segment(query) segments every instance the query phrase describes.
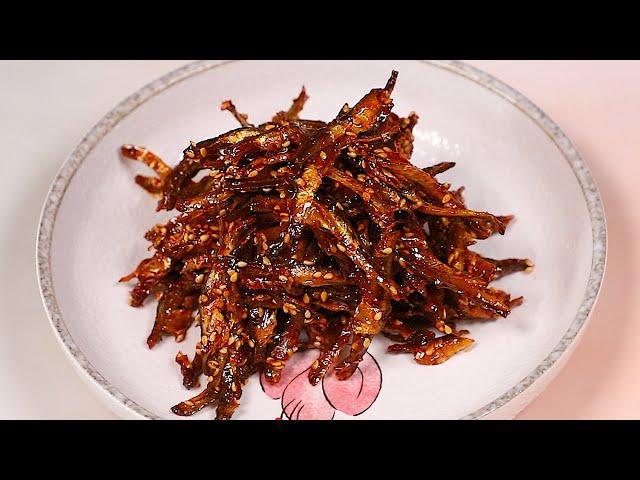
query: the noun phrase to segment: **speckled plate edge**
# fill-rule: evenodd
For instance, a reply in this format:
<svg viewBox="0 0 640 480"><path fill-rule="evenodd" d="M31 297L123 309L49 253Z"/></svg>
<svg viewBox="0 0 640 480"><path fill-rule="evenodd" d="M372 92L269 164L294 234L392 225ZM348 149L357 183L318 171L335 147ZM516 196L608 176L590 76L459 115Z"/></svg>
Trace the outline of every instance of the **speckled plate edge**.
<svg viewBox="0 0 640 480"><path fill-rule="evenodd" d="M99 121L72 152L56 175L42 209L37 236L36 265L41 296L52 327L81 372L85 372L96 386L126 408L133 416L152 419L160 418L126 396L104 378L77 346L67 329L56 298L53 283L50 256L53 231L58 210L67 188L83 161L104 136L124 118L155 95L186 79L232 61L197 61L177 69L143 87L124 100ZM592 264L589 278L582 302L571 324L559 342L542 362L531 372L513 387L482 407L463 417L463 419L479 419L506 405L527 389L552 367L569 348L587 321L598 296L604 274L606 259L606 224L603 207L596 184L580 154L558 125L526 97L512 88L485 72L460 61L422 61L428 64L454 73L477 83L513 104L545 131L563 154L573 171L582 189L590 216L593 236Z"/></svg>

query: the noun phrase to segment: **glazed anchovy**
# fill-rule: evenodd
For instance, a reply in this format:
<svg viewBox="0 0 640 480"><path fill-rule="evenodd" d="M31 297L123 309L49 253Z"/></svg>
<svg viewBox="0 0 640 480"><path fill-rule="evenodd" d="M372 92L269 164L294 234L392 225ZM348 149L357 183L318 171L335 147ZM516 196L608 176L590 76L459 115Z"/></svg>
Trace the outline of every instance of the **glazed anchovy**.
<svg viewBox="0 0 640 480"><path fill-rule="evenodd" d="M317 349L319 355L309 370L309 381L316 385L326 374L349 379L373 341L383 335L395 342L386 349L392 353L411 353L420 364L438 365L473 343L466 330L456 328L457 323L506 317L522 300L490 286L492 282L512 272L531 271L534 264L526 259L492 260L468 248L478 241L503 232L513 218L467 209L460 188L455 190L435 177L455 166L449 161L421 169L410 164L417 114L400 117L392 112L392 94L398 75L394 70L385 87L373 89L352 107L345 104L331 122L298 118L309 97L304 87L289 109L277 112L269 122L255 126L229 100L222 103L242 127L185 147L181 161L172 169L147 148L125 144L120 151L124 157L143 162L155 172L155 176L137 176L134 181L150 193L159 197L158 210L178 211L169 222L152 227L145 236L153 253L120 281L138 280L132 290L130 303L137 308L152 294L158 301L155 323L147 340L150 349L168 335L181 342L192 325L200 329L200 338L191 357L179 351L176 357L186 388L204 387L201 392L171 408L178 415L191 415L208 406L215 406L217 419L229 419L238 407L244 386L253 373L263 373L268 382L277 383L290 358L299 350Z"/></svg>

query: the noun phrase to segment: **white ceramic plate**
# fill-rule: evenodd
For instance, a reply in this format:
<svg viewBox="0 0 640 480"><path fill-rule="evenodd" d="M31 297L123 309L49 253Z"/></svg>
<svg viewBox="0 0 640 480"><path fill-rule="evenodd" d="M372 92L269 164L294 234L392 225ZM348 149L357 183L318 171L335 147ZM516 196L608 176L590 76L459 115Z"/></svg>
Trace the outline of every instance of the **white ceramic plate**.
<svg viewBox="0 0 640 480"><path fill-rule="evenodd" d="M304 113L307 118L329 119L347 101L352 104L371 88L383 85L393 67L401 73L393 95L397 113L417 112L422 118L416 129L413 162L421 166L452 160L458 165L443 177L455 185L467 185L466 196L471 208L518 216L505 235L480 243L481 252L497 257L529 257L536 263L535 273L511 275L497 285L527 300L506 319L470 326L475 347L437 367L418 366L409 355L385 355L386 339L376 339L370 350L373 356L363 370L370 389L365 406L352 402L347 391L325 384L327 406L316 402L320 394L294 385L284 392L264 392L257 377L251 378L234 419L271 419L281 416L284 404L298 396L307 404L306 415L346 418L368 407L357 419L506 418L514 416L548 383L572 350L595 302L605 266L606 237L603 210L594 182L576 150L558 127L526 98L488 75L460 62L381 61L335 62L246 62L197 62L173 72L131 95L99 122L66 161L55 180L43 210L38 239L38 269L42 295L50 320L64 349L85 379L114 411L128 417L175 418L168 408L192 394L183 388L174 356L179 349L190 353L198 335L194 328L181 346L167 339L150 351L144 342L155 318L153 301L143 309L132 309L127 303L129 285L117 284L117 278L130 271L146 253L145 230L167 217L154 212L155 201L132 182L134 173L144 168L119 158L118 149L125 142L145 145L173 164L189 140L211 137L235 127L232 117L217 106L229 97L256 122L267 120L272 113L287 106L303 83L311 96ZM195 418L210 418L213 411L206 409Z"/></svg>

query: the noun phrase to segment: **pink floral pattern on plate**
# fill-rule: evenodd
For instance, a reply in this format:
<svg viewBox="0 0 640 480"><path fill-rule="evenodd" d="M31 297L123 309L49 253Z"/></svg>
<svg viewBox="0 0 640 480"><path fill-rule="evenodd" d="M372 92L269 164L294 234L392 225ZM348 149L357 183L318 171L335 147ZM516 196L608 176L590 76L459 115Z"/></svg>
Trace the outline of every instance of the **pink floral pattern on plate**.
<svg viewBox="0 0 640 480"><path fill-rule="evenodd" d="M333 374L328 374L318 385L313 386L309 383L308 374L311 365L317 356L317 352L307 351L294 355L283 370L280 382L274 385L269 383L263 374L260 380L263 391L272 399L281 399L282 417L292 420L330 420L334 418L336 410L352 416L360 415L370 408L377 398L382 386L382 373L378 364L374 357L367 353L352 376L348 379L343 381L338 380Z"/></svg>

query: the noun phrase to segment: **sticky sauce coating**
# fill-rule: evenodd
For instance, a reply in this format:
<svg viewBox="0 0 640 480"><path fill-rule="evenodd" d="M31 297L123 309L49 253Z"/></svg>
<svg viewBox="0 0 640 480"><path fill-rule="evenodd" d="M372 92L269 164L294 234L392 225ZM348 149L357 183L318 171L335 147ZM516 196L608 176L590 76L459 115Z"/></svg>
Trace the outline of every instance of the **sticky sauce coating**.
<svg viewBox="0 0 640 480"><path fill-rule="evenodd" d="M201 142L191 142L184 150L181 162L173 169L145 147L123 145L122 156L143 162L155 172L155 176L137 176L134 181L159 199L157 209L177 212L168 223L154 226L144 235L154 253L120 281L136 281L130 296L131 306L140 307L150 295L158 300L155 322L147 341L150 349L168 335L181 342L189 328L200 328L200 338L191 357L179 351L177 358L185 388L205 387L197 395L171 408L178 415L191 415L207 406L216 406L216 419L229 419L238 407L244 385L253 373L261 372L269 382L277 383L288 360L299 350L315 349L319 353L309 372L309 382L316 385L326 374L349 379L378 334L395 341L387 350L391 353L410 353L419 364L437 365L474 343L458 324L504 317L523 300L490 286L491 282L509 273L532 270L533 264L527 259L491 260L469 249L475 242L502 233L513 218L467 209L461 189L439 182L435 177L455 166L450 161L422 169L410 164L417 114L400 117L393 113L392 93L398 76L395 70L384 88L373 89L352 107L345 104L331 122L298 118L308 97L304 88L287 111L278 112L269 122L256 126L228 100L221 105L239 121L242 127Z"/></svg>

